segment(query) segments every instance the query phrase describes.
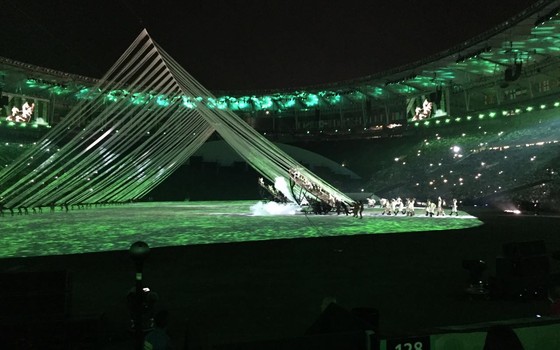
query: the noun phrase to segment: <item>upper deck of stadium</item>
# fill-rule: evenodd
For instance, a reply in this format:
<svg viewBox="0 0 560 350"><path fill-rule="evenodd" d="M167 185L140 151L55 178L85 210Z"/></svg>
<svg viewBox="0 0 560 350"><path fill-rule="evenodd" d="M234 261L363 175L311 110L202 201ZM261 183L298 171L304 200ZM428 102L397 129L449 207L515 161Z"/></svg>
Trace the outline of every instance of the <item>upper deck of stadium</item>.
<svg viewBox="0 0 560 350"><path fill-rule="evenodd" d="M558 83L560 35L559 1L542 0L501 24L472 39L434 55L409 64L357 79L287 90L233 91L213 91L214 96L200 96L209 104L221 109L231 109L258 131L283 139L296 137L305 138L327 134L331 137L363 137L406 124L425 100L432 102L434 107L430 117L446 117L446 123L453 123L460 118L481 111L490 111L498 116L524 109L537 101L550 101L549 106L553 106L555 95L560 87ZM47 124L56 124L76 101L84 97L99 79L62 72L0 57L0 71L3 77L1 118L9 115L10 108L24 100L34 100L37 106L36 113ZM107 102L121 98L135 99L134 92L123 90L113 90L106 96Z"/></svg>

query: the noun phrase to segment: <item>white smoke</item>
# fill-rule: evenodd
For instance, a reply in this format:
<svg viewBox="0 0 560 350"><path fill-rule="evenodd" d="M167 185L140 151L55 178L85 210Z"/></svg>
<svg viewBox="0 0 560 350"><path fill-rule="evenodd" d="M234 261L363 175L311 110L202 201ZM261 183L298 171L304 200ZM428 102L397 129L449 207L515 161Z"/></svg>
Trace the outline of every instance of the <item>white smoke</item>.
<svg viewBox="0 0 560 350"><path fill-rule="evenodd" d="M266 203L262 202L259 202L250 208L252 215L257 216L285 215L294 215L302 209L295 203L279 203L271 201Z"/></svg>
<svg viewBox="0 0 560 350"><path fill-rule="evenodd" d="M276 190L282 193L290 201L287 203L279 203L272 201L264 203L265 202L260 202L250 207L253 216L258 216L283 215L294 215L298 212L301 211L301 207L297 203L294 198L291 192L288 184L285 178L280 176L275 178L274 186Z"/></svg>

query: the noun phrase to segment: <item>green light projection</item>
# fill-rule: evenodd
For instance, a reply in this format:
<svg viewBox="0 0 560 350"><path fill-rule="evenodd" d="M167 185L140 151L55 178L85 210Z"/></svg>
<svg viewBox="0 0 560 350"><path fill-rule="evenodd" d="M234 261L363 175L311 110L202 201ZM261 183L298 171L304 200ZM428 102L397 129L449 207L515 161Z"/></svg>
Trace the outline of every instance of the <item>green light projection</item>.
<svg viewBox="0 0 560 350"><path fill-rule="evenodd" d="M192 109L196 107L196 103L189 97L185 96L182 96L182 104L187 108Z"/></svg>
<svg viewBox="0 0 560 350"><path fill-rule="evenodd" d="M137 105L142 104L147 104L151 99L153 97L147 94L137 93L133 93L131 96L131 101L132 103Z"/></svg>
<svg viewBox="0 0 560 350"><path fill-rule="evenodd" d="M366 94L375 98L379 98L383 97L387 95L387 92L382 88L378 86L374 86L368 85L364 87L364 90Z"/></svg>
<svg viewBox="0 0 560 350"><path fill-rule="evenodd" d="M363 92L359 91L353 91L350 93L348 93L348 96L352 99L356 101L363 101L366 97L366 96Z"/></svg>
<svg viewBox="0 0 560 350"><path fill-rule="evenodd" d="M251 105L248 98L244 98L237 100L237 108L240 110L246 110L251 108Z"/></svg>
<svg viewBox="0 0 560 350"><path fill-rule="evenodd" d="M429 89L431 88L435 88L439 85L438 84L434 78L426 76L418 76L411 80L410 82L423 88Z"/></svg>
<svg viewBox="0 0 560 350"><path fill-rule="evenodd" d="M302 102L308 107L313 107L318 105L319 103L319 99L318 95L314 94L307 94L307 95L304 101Z"/></svg>
<svg viewBox="0 0 560 350"><path fill-rule="evenodd" d="M395 92L400 93L398 94L408 95L419 92L418 91L418 90L412 86L404 84L398 83L394 84L387 86Z"/></svg>
<svg viewBox="0 0 560 350"><path fill-rule="evenodd" d="M273 100L271 96L265 96L261 97L261 105L260 103L261 109L271 109L273 106Z"/></svg>
<svg viewBox="0 0 560 350"><path fill-rule="evenodd" d="M261 101L258 97L254 96L250 97L251 104L255 107L255 109L259 110L263 109L261 105L262 104Z"/></svg>
<svg viewBox="0 0 560 350"><path fill-rule="evenodd" d="M483 222L463 212L460 217L428 218L424 216L410 217L382 217L378 209L365 208L363 220L346 216L318 215L253 216L250 209L257 201L214 202L139 203L125 206L101 207L64 212L57 208L55 213L44 212L40 214L0 218L0 229L3 235L3 248L0 252L0 258L25 257L48 255L76 254L120 250L127 250L131 242L139 240L149 242L151 247L157 247L282 239L398 233L461 229L479 226Z"/></svg>
<svg viewBox="0 0 560 350"><path fill-rule="evenodd" d="M228 108L229 107L228 100L229 99L225 98L221 97L223 98L218 98L216 101L216 107L219 109L223 110Z"/></svg>
<svg viewBox="0 0 560 350"><path fill-rule="evenodd" d="M96 93L95 95L92 90L92 89L85 87L81 87L74 95L75 98L79 100L93 99L97 97L98 97Z"/></svg>
<svg viewBox="0 0 560 350"><path fill-rule="evenodd" d="M284 103L280 103L280 105L284 108L291 108L295 106L296 105L296 101L295 98L291 98L287 100L286 99Z"/></svg>
<svg viewBox="0 0 560 350"><path fill-rule="evenodd" d="M25 81L26 86L33 89L47 90L56 95L63 95L71 93L73 90L63 84L54 81L50 81L39 79L30 78Z"/></svg>
<svg viewBox="0 0 560 350"><path fill-rule="evenodd" d="M163 95L158 95L156 99L157 106L158 105L162 107L166 107L170 106L171 103L167 97Z"/></svg>

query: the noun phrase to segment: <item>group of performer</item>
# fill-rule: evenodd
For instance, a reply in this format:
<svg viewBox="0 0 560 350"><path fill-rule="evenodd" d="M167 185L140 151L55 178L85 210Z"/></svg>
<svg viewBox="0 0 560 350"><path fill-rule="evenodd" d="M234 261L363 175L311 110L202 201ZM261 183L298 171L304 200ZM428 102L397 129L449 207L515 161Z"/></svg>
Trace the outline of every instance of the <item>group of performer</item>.
<svg viewBox="0 0 560 350"><path fill-rule="evenodd" d="M381 215L397 215L402 214L408 216L415 216L415 210L416 198L408 198L404 201L399 197L388 200L382 197L379 204L382 211ZM375 199L369 198L368 201L368 206L374 208L376 203Z"/></svg>
<svg viewBox="0 0 560 350"><path fill-rule="evenodd" d="M35 106L35 104L34 103L30 103L27 101L23 104L21 109L15 106L12 107L11 111L11 115L7 116L6 120L8 121L17 122L26 122L24 123L30 122L32 117Z"/></svg>
<svg viewBox="0 0 560 350"><path fill-rule="evenodd" d="M80 209L85 209L97 207L111 206L128 204L133 203L130 201L102 201L104 202L90 203L76 203L72 204L66 203L56 203L52 202L47 205L40 206L42 205L27 207L28 206L7 207L0 201L0 217L4 217L7 211L11 216L20 215L25 215L43 213L43 207L47 210L52 213L56 212L59 207L59 211L63 211L68 212L69 210Z"/></svg>
<svg viewBox="0 0 560 350"><path fill-rule="evenodd" d="M432 113L433 105L433 103L428 101L426 98L423 103L422 107L416 107L415 112L415 113L412 120L415 121L426 119L430 117Z"/></svg>
<svg viewBox="0 0 560 350"><path fill-rule="evenodd" d="M440 197L437 198L437 204L429 199L427 200L426 205L426 216L434 217L434 215L439 216L445 216L444 206L446 206L446 202ZM453 215L458 216L458 208L457 199L453 198L452 200L451 209L449 215Z"/></svg>
<svg viewBox="0 0 560 350"><path fill-rule="evenodd" d="M363 218L364 204L364 200L359 200L349 203L336 199L316 184L310 181L298 171L294 169L290 169L290 176L293 183L298 185L308 192L298 204L304 206L309 206L311 213L323 215L335 211L337 215L344 214L359 218ZM403 201L400 197L396 197L389 200L384 198L379 199L379 206L382 210L381 215L395 215L416 216L416 206L424 206L425 210L425 216L445 216L446 213L444 209L447 205L445 201L439 196L435 202L429 199L425 202L417 202L416 198L407 198ZM273 185L266 185L262 177L257 180L261 188L266 190L269 194L269 199L281 203L288 203L288 198L282 192L277 190ZM458 202L456 198L452 198L449 215L453 215L458 216ZM370 197L366 199L368 208L375 208L377 203L376 199Z"/></svg>
<svg viewBox="0 0 560 350"><path fill-rule="evenodd" d="M306 191L312 196L323 202L332 208L337 206L337 199L316 183L311 181L306 177L297 169L291 168L289 171L290 177L292 181Z"/></svg>
<svg viewBox="0 0 560 350"><path fill-rule="evenodd" d="M417 202L415 198L408 198L404 201L399 197L388 200L382 197L379 202L379 206L382 210L381 215L398 215L400 214L408 216L415 216L416 203L425 207L425 216L433 217L434 216L445 216L446 214L444 209L447 204L441 197L438 197L437 201L433 201L429 198L425 203ZM449 215L453 215L458 216L458 202L456 198L453 198L450 207ZM368 198L368 207L374 208L376 204L376 200L372 198Z"/></svg>
<svg viewBox="0 0 560 350"><path fill-rule="evenodd" d="M343 213L348 216L348 215L352 214L353 217L363 219L364 203L362 200L359 200L354 202L349 206L345 203L341 201L337 201L335 207L335 209L338 216L342 213Z"/></svg>

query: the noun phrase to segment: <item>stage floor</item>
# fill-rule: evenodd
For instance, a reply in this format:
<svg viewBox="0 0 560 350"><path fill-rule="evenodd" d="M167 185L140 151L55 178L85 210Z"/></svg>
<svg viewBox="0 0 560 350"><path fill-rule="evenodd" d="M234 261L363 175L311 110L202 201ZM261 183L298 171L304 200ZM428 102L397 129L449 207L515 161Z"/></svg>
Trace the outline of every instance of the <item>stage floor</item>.
<svg viewBox="0 0 560 350"><path fill-rule="evenodd" d="M146 203L60 212L0 217L1 243L0 272L67 271L71 277L70 315L99 315L103 331L94 334L100 343L95 348L108 350L130 348L129 315L125 297L135 282L134 265L128 254L129 245L138 240L146 241L152 249L144 267L144 284L159 294L157 308L170 310L169 332L177 348L210 349L211 345L294 337L302 334L317 320L324 297L334 297L344 308L369 307L379 310L381 335L416 335L436 331L441 327L530 317L547 312L547 299L529 300L474 300L465 294L469 273L462 266L462 259L481 259L489 263L484 280L496 275L496 261L505 243L544 240L549 253L560 249L560 238L555 229L560 223L560 216L514 215L468 207L459 217L426 217L421 209L416 217L381 216L379 209L365 209L363 219L335 215L319 216L315 215L253 216L250 208L258 201L198 202ZM560 271L559 262L551 258L551 272Z"/></svg>
<svg viewBox="0 0 560 350"><path fill-rule="evenodd" d="M134 241L145 241L151 247L162 247L300 238L308 238L372 234L405 233L462 229L479 226L483 223L475 217L461 211L459 216L427 217L422 209L418 208L415 217L381 215L381 210L377 208L365 208L362 219L337 214L321 215L306 214L261 215L262 210L252 209L259 201L222 201L216 202L154 202L71 210L67 212L58 207L54 213L46 211L37 214L6 216L0 218L1 243L0 258L25 257L90 253L120 250L127 250Z"/></svg>

